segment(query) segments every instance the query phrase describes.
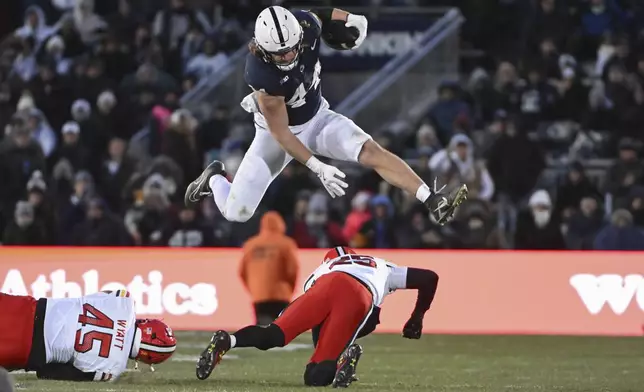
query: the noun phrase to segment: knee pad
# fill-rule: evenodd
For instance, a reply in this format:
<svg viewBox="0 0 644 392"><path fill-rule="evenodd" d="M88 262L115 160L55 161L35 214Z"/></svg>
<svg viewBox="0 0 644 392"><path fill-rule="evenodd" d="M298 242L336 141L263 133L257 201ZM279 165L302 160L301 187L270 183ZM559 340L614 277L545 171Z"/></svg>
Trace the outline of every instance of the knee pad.
<svg viewBox="0 0 644 392"><path fill-rule="evenodd" d="M271 324L265 327L259 327L264 329L264 337L261 341L257 346L257 348L264 351L276 347L283 347L285 344L285 337L283 332L280 327L274 324Z"/></svg>
<svg viewBox="0 0 644 392"><path fill-rule="evenodd" d="M310 363L306 365L304 376L304 383L308 386L326 386L331 385L335 376L337 365L334 361L327 360L319 363Z"/></svg>
<svg viewBox="0 0 644 392"><path fill-rule="evenodd" d="M241 208L237 205L232 208L227 206L222 212L223 217L227 220L231 222L244 223L248 221L253 215L255 211L251 211L245 206L241 206Z"/></svg>

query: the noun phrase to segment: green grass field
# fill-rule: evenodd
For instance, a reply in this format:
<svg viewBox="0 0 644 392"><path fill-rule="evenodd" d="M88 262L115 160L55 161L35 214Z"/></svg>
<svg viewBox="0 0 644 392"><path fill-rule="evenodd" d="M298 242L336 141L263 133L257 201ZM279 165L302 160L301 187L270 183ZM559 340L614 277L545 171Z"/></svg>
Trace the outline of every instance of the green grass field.
<svg viewBox="0 0 644 392"><path fill-rule="evenodd" d="M603 391L626 392L644 392L644 348L639 338L600 338L512 336L460 336L426 335L418 342L391 335L373 335L359 340L365 350L357 370L361 380L351 385L351 390L380 392L385 391L539 391L594 392ZM159 366L153 374L144 364L139 371L128 372L116 383L70 383L38 381L33 374L18 374L14 376L18 390L33 391L142 391L177 392L181 391L254 392L282 392L312 390L303 386L302 377L304 366L311 353L310 335L303 336L286 349L264 352L248 349L232 350L207 381L198 381L195 376L195 359L211 335L207 333L178 333L179 348L170 363Z"/></svg>

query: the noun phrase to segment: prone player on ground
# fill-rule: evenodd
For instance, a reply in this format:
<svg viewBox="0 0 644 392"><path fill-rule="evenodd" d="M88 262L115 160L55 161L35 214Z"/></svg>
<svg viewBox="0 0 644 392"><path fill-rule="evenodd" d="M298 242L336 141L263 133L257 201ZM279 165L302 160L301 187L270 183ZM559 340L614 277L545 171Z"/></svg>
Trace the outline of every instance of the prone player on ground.
<svg viewBox="0 0 644 392"><path fill-rule="evenodd" d="M38 378L73 381L114 381L125 371L129 358L151 365L160 363L170 358L176 347L176 340L171 329L160 320L148 319L136 319L134 301L126 290L108 291L78 298L64 298L58 299L46 298L36 299L30 296L17 296L0 293L0 365L10 370L36 371Z"/></svg>
<svg viewBox="0 0 644 392"><path fill-rule="evenodd" d="M256 134L237 171L232 183L228 181L223 164L215 160L187 187L184 200L187 205L192 205L207 197L213 197L222 215L229 221L245 222L253 215L270 184L293 158L299 161L315 173L332 197L343 196L348 184L344 182L345 174L335 167L324 163L316 158L316 154L332 159L357 163L374 170L387 182L413 195L430 210L430 214L438 223L443 224L452 219L456 208L467 198L467 188L464 184L452 195L443 193L434 181L432 189L401 159L382 147L350 119L331 110L328 103L322 96L320 79L321 67L319 59L321 40L338 50L357 49L367 36L368 21L365 17L334 8L326 8L314 11L299 10L292 12L280 6L270 6L263 10L257 18L245 65L245 80L253 91L241 103L245 110L253 114Z"/></svg>
<svg viewBox="0 0 644 392"><path fill-rule="evenodd" d="M381 259L367 255L359 254L349 248L337 247L328 252L323 262L310 276L305 283L303 294L290 304L274 322L266 327L248 326L232 334L220 330L214 334L208 347L202 352L197 367L197 377L202 380L208 377L227 351L235 347L253 347L263 350L288 345L296 336L319 326L319 337L313 354L304 372L304 384L311 386L322 386L347 387L355 378L356 367L363 349L354 342L356 338L371 332L377 323L371 316L374 309L380 306L386 296L398 289L418 289L418 297L413 311L403 330L403 337L417 339L421 337L423 317L432 303L438 284L438 275L430 270L402 267ZM370 321L373 328L368 325Z"/></svg>

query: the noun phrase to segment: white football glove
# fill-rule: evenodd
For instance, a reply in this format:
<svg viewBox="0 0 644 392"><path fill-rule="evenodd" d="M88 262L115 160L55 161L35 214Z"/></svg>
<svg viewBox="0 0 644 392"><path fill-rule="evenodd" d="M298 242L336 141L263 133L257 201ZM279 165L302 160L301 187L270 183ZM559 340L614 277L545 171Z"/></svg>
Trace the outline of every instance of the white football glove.
<svg viewBox="0 0 644 392"><path fill-rule="evenodd" d="M306 162L306 166L318 176L324 187L331 196L333 198L345 195L345 190L349 185L345 182L340 179L347 176L341 171L333 166L325 164L314 157L312 157Z"/></svg>
<svg viewBox="0 0 644 392"><path fill-rule="evenodd" d="M347 17L347 21L345 25L347 27L353 27L357 28L359 32L359 36L356 40L355 45L352 49L356 49L362 44L365 39L367 35L368 21L365 16L353 14L349 14Z"/></svg>

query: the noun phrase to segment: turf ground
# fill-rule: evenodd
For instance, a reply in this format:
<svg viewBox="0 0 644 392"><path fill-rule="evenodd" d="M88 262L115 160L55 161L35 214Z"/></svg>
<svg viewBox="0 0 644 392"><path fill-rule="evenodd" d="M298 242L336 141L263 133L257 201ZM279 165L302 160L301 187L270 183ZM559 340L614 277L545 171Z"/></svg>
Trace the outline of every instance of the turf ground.
<svg viewBox="0 0 644 392"><path fill-rule="evenodd" d="M451 391L545 391L588 392L609 391L613 392L644 391L644 351L641 338L592 338L570 337L496 336L458 336L426 335L418 342L391 335L373 335L360 340L365 350L357 370L361 380L351 385L350 389L358 391ZM207 392L269 392L312 391L302 386L303 367L311 353L310 335L302 336L287 348L266 352L249 349L232 350L207 381L198 381L195 376L195 359L211 335L206 333L178 333L179 348L171 362L160 366L152 374L144 364L140 370L126 373L118 383L71 383L38 381L33 374L16 374L17 391L84 391L93 392L110 391Z"/></svg>

